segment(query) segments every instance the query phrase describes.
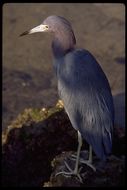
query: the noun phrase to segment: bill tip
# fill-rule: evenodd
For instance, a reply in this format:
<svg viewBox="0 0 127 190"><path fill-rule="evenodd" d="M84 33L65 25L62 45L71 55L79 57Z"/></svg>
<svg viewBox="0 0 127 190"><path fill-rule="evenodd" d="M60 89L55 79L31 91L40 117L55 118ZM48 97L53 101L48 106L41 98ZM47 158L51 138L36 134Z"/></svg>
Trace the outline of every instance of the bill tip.
<svg viewBox="0 0 127 190"><path fill-rule="evenodd" d="M27 31L23 32L23 33L19 35L19 37L29 34L29 31Z"/></svg>

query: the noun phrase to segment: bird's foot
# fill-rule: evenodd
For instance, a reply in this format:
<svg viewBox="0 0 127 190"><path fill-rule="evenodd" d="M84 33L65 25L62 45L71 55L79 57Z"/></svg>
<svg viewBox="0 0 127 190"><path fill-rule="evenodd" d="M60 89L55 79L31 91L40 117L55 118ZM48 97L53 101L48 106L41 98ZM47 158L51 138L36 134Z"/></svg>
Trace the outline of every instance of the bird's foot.
<svg viewBox="0 0 127 190"><path fill-rule="evenodd" d="M83 174L82 177L81 177L80 173L82 169L82 167L79 168L79 170L74 169L74 170L71 169L69 165L68 165L66 161L64 161L66 168L70 171L68 172L64 171L58 172L55 176L55 177L61 174L66 177L70 177L75 176L80 183L83 183L83 179L82 178L84 178L86 173Z"/></svg>
<svg viewBox="0 0 127 190"><path fill-rule="evenodd" d="M91 168L92 168L94 172L96 172L96 168L93 166L90 160L86 160L80 157L79 159L79 163L84 164L85 164ZM76 155L74 154L73 153L69 159L75 161L76 159Z"/></svg>

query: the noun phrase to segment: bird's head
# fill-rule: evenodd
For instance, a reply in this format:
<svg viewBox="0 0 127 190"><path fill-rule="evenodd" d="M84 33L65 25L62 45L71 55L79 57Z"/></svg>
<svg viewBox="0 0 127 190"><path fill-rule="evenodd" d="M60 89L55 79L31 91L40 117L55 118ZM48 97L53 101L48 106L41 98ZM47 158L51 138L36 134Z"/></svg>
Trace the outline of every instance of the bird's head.
<svg viewBox="0 0 127 190"><path fill-rule="evenodd" d="M32 29L21 34L20 36L25 36L23 35L31 34L39 32L52 32L54 33L54 37L52 43L52 45L53 53L55 57L59 57L64 55L68 52L73 49L75 44L76 44L76 40L70 23L64 18L60 16L56 16L54 15L46 18L43 22L43 23L38 26L37 26Z"/></svg>
<svg viewBox="0 0 127 190"><path fill-rule="evenodd" d="M29 34L31 34L39 32L55 32L53 33L65 30L68 31L72 30L71 24L64 18L60 16L58 16L52 15L54 16L50 16L45 19L42 24L39 25L28 31L26 31L19 36L21 36Z"/></svg>

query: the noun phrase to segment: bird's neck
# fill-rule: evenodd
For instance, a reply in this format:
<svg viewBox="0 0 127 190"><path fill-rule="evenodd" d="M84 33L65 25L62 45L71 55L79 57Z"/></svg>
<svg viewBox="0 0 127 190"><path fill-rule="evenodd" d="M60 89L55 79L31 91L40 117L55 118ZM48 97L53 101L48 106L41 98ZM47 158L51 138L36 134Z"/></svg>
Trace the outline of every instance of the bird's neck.
<svg viewBox="0 0 127 190"><path fill-rule="evenodd" d="M55 36L55 37L52 43L52 49L54 57L57 59L61 57L65 56L65 54L74 49L74 46L76 42L75 43L75 39L74 35L70 35L63 33L64 34L60 33L56 35Z"/></svg>

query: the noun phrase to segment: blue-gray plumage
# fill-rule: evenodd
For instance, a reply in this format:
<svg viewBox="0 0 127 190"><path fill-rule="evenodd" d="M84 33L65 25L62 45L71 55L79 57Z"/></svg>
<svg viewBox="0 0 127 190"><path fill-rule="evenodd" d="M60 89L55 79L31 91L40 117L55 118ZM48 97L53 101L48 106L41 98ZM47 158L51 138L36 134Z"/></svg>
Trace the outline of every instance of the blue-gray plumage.
<svg viewBox="0 0 127 190"><path fill-rule="evenodd" d="M113 105L112 98L109 85L107 80L101 68L98 64L94 58L88 51L82 49L80 50L76 50L66 55L61 62L57 67L58 87L60 96L64 103L65 109L67 113L74 128L79 131L89 144L91 144L93 149L99 158L105 159L108 154L111 153L112 143L112 130L114 114L113 111Z"/></svg>
<svg viewBox="0 0 127 190"><path fill-rule="evenodd" d="M112 137L114 118L114 109L112 96L110 87L107 79L103 71L100 66L96 60L90 52L84 49L76 49L75 46L76 42L74 34L72 28L70 24L67 20L62 17L58 16L49 16L42 24L36 27L29 31L22 34L22 35L46 31L53 32L54 36L52 44L52 48L54 59L54 66L56 71L58 82L58 89L59 95L62 100L64 104L65 109L73 126L78 132L79 148L78 146L77 160L76 158L77 163L75 167L74 173L78 175L78 164L80 151L82 142L81 137L85 139L92 148L96 154L100 159L105 160L107 156L111 153L112 147Z"/></svg>

